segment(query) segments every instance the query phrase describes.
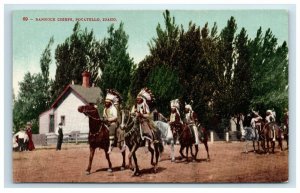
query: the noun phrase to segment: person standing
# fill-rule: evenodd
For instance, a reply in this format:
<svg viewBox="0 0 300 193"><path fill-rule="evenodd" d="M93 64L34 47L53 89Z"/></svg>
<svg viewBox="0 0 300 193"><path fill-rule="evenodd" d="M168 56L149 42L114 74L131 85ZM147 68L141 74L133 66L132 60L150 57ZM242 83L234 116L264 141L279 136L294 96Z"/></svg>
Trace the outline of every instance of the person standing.
<svg viewBox="0 0 300 193"><path fill-rule="evenodd" d="M61 146L63 142L63 136L62 123L59 123L58 135L57 144L56 150L61 150Z"/></svg>
<svg viewBox="0 0 300 193"><path fill-rule="evenodd" d="M32 128L31 130L32 124L29 122L27 122L26 127L26 133L28 136L29 140L27 145L27 149L30 151L34 150L35 148L32 138Z"/></svg>
<svg viewBox="0 0 300 193"><path fill-rule="evenodd" d="M19 132L17 132L14 136L14 138L17 138L19 151L21 152L26 150L26 142L28 141L28 137L26 133L24 128L21 128Z"/></svg>

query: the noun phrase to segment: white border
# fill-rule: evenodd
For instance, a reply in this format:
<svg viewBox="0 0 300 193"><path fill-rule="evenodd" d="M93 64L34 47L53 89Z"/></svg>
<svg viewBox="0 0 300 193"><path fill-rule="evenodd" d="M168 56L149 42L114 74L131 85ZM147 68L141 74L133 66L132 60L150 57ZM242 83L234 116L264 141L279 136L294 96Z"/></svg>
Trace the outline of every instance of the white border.
<svg viewBox="0 0 300 193"><path fill-rule="evenodd" d="M140 1L126 1L126 6L122 0L101 2L96 0L93 1L87 0L83 2L79 1L71 1L72 4L85 4L75 6L63 4L65 1L58 0L46 1L31 0L26 1L10 0L3 0L1 6L1 15L4 16L4 4L13 4L20 9L37 9L36 5L25 5L28 4L45 4L39 6L44 9L96 9L91 5L87 5L87 3L98 4L110 4L102 7L109 9L155 9L176 8L180 9L184 8L189 9L238 9L240 5L245 9L276 8L287 6L290 12L291 5L285 5L286 3L297 4L299 1L267 0L257 2L253 1L215 1L201 1L201 8L197 5L185 5L188 4L195 4L198 2L189 0L182 1L176 0L163 2L167 4L156 4L162 2L157 0L138 2ZM294 192L299 188L299 179L290 179L289 184L297 187L297 189L291 187L288 189L273 189L273 188L286 187L285 185L271 184L267 185L269 184L212 184L162 184L158 185L148 184L66 184L9 184L7 180L9 175L7 171L11 171L11 157L7 151L9 151L7 144L3 144L11 141L4 138L2 134L0 140L4 146L0 151L1 164L0 171L5 171L0 177L1 183L1 187L6 192L8 187L18 188L21 187L38 187L42 188L55 187L66 188L64 187L83 188L87 188L91 187L95 188L126 187L148 187L152 188L156 187L167 188L187 188L191 187L196 188L206 188L200 191L210 192L215 190L209 188L217 188L226 187L220 191L228 191L232 192L236 191L251 192L261 190L256 187L264 188L271 188L273 192L285 192L289 191ZM11 43L11 33L7 35L5 32L12 30L7 28L11 26L7 24L8 17L1 17L1 24L0 28L2 35L0 41L5 43L5 47L1 46L0 54L0 58L3 58L5 62L1 66L1 77L0 81L2 84L0 94L0 122L4 124L0 131L8 131L11 125L11 115L11 99L7 100L11 95L11 67L9 61L11 61L11 46L8 44ZM290 104L294 109L299 109L296 103L298 92L295 85L299 82L299 78L295 74L299 72L296 66L296 56L300 56L296 52L296 45L299 45L299 39L296 39L295 33L298 29L295 30L296 20L299 16L299 6L297 6L295 12L296 17L290 18L289 50L290 54L290 75L289 80L291 85L289 98ZM299 172L299 167L296 167L296 148L294 143L291 143L290 156L290 161L295 162L295 166L290 162L290 173L295 173L294 178ZM296 117L298 110L295 110L290 113L295 115L291 119L291 127L295 128L300 124ZM26 190L33 192L41 190L31 188ZM250 189L230 189L235 187L242 188L252 188ZM58 7L57 5L48 5L51 4L62 4ZM135 4L147 4L147 6L139 5ZM21 2L24 5L16 5ZM297 141L297 147L299 147L299 141ZM293 137L295 142L296 136ZM274 5L274 3L282 5ZM17 190L20 192L25 190ZM294 153L294 160L292 155ZM118 191L124 191L124 189ZM299 153L297 154L298 159ZM267 191L266 189L262 191Z"/></svg>

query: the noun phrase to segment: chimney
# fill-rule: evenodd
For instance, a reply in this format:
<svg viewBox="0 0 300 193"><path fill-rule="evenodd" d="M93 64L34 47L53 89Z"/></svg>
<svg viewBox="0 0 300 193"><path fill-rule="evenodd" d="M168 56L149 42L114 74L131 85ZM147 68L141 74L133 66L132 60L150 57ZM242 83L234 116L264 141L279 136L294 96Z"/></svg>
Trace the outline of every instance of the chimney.
<svg viewBox="0 0 300 193"><path fill-rule="evenodd" d="M90 86L89 81L90 83L90 73L86 71L85 70L82 74L82 86L86 88L89 88Z"/></svg>

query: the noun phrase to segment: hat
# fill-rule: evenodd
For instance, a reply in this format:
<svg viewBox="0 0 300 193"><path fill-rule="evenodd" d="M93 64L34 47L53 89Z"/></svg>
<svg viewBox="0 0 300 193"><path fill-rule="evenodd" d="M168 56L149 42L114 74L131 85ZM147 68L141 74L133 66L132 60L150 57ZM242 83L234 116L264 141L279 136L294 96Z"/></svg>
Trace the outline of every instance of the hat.
<svg viewBox="0 0 300 193"><path fill-rule="evenodd" d="M151 90L146 87L146 88L141 89L141 90L137 96L137 98L142 98L146 100L146 102L153 102L155 100L154 95L153 95Z"/></svg>
<svg viewBox="0 0 300 193"><path fill-rule="evenodd" d="M120 103L122 99L121 96L116 90L112 89L107 89L107 94L105 100L107 102L111 102L115 105L119 105L119 103Z"/></svg>
<svg viewBox="0 0 300 193"><path fill-rule="evenodd" d="M31 122L27 122L26 125L28 125L32 126Z"/></svg>
<svg viewBox="0 0 300 193"><path fill-rule="evenodd" d="M179 99L173 99L175 100L171 100L170 103L171 108L175 108L179 109L180 107Z"/></svg>
<svg viewBox="0 0 300 193"><path fill-rule="evenodd" d="M266 113L268 113L272 114L272 111L271 110L267 110Z"/></svg>

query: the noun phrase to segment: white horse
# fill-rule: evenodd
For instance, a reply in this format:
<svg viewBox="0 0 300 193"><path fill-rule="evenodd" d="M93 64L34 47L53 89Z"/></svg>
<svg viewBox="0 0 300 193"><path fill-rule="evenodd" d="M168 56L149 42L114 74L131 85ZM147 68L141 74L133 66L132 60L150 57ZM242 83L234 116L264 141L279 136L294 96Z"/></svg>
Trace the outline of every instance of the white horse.
<svg viewBox="0 0 300 193"><path fill-rule="evenodd" d="M162 121L154 121L155 125L159 130L161 135L161 138L164 143L171 145L171 161L174 162L175 160L174 148L175 140L174 140L170 125L169 124Z"/></svg>

